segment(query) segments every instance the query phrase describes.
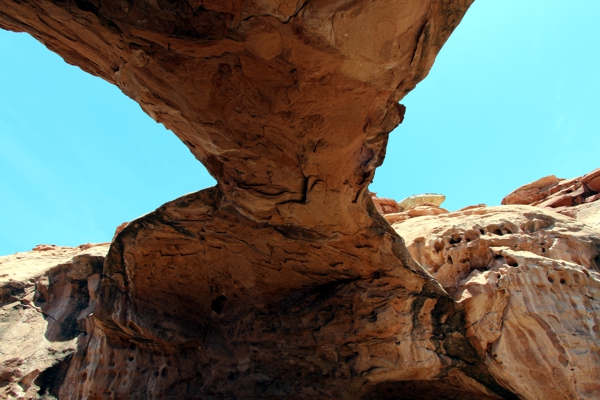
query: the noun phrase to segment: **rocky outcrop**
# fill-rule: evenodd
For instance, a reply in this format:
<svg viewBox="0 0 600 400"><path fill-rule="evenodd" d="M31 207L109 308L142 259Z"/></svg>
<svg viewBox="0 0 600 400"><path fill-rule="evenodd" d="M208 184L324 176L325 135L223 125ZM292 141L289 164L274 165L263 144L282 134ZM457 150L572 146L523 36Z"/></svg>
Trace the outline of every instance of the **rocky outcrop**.
<svg viewBox="0 0 600 400"><path fill-rule="evenodd" d="M409 219L429 215L438 215L448 213L448 210L438 206L445 200L445 195L435 194L431 194L413 195L399 202L392 199L377 197L375 193L371 193L372 199L378 212L385 218L388 223L392 224L402 222Z"/></svg>
<svg viewBox="0 0 600 400"><path fill-rule="evenodd" d="M93 312L90 306L98 289L104 256L108 250L108 244L96 245L87 244L75 248L47 245L41 245L28 252L0 257L0 398L11 399L52 398L57 395L76 347L76 341L82 330L77 320Z"/></svg>
<svg viewBox="0 0 600 400"><path fill-rule="evenodd" d="M411 262L391 233L374 227L371 235L341 236L324 241L315 231L295 229L282 230L251 221L234 208L219 207L222 195L216 188L183 197L128 225L113 243L106 260L100 300L93 317L87 319L88 335L72 362L66 381L81 385L64 385L61 394L67 398L77 398L104 390L114 397L127 393L130 398L151 398L228 395L236 398L304 396L346 398L369 397L391 382L410 382L425 393L432 391L422 381L438 380L442 391L451 383L462 382L467 386L454 386L454 391L494 397L494 393L509 394L488 374L462 332L461 316L437 283L411 263L409 272L395 268L398 258ZM395 254L363 245L379 240L390 240ZM422 299L417 293L428 293Z"/></svg>
<svg viewBox="0 0 600 400"><path fill-rule="evenodd" d="M405 211L418 206L423 205L429 205L440 206L445 200L445 196L440 194L435 194L429 193L427 194L413 195L401 200L398 204L400 211Z"/></svg>
<svg viewBox="0 0 600 400"><path fill-rule="evenodd" d="M559 213L581 220L600 229L600 182L600 169L596 169L588 174L568 180L557 178L553 175L545 177L517 189L503 199L501 204L527 204L541 207L550 208Z"/></svg>
<svg viewBox="0 0 600 400"><path fill-rule="evenodd" d="M363 196L377 166L383 161L388 133L403 119L404 109L397 102L426 76L438 52L473 0L350 1L346 0L307 1L246 0L186 2L151 1L85 0L15 2L4 0L0 2L0 28L28 32L73 64L118 86L152 117L174 132L217 180L225 199L251 218L272 224L312 226L312 220L303 221L316 209L326 211L332 216L321 224L337 225L342 209L351 219L357 198Z"/></svg>
<svg viewBox="0 0 600 400"><path fill-rule="evenodd" d="M384 216L388 222L392 223L414 217L425 215L437 215L448 211L439 207L445 200L445 196L440 194L423 194L410 196L397 203L394 199L377 197L376 193L371 193L371 197L378 212Z"/></svg>
<svg viewBox="0 0 600 400"><path fill-rule="evenodd" d="M30 33L71 63L116 85L154 119L172 130L218 181L217 187L183 197L131 223L114 240L106 260L95 313L82 322L86 329L61 390L63 397L159 398L222 397L321 397L354 398L371 395L390 383L402 381L418 389L426 380L439 379L440 391L452 384L457 392L511 394L492 378L464 335L460 314L449 295L410 257L402 241L376 210L367 189L376 168L382 163L389 132L401 122L405 109L397 102L427 75L438 52L473 0L295 1L237 0L192 2L95 0L27 1L0 0L0 27Z"/></svg>
<svg viewBox="0 0 600 400"><path fill-rule="evenodd" d="M598 398L598 238L593 226L533 206L477 207L449 214L434 201L401 207L393 201L374 202L367 188L384 157L389 132L403 120L404 108L397 102L427 75L437 53L473 0L345 1L232 0L228 1L0 0L0 28L28 32L73 64L118 86L152 117L173 131L217 180L218 186L181 197L122 227L112 242L100 273L100 255L73 258L38 276L3 285L4 316L14 322L2 326L3 342L24 350L3 352L2 387L7 396L58 396L65 398L189 399L194 398L436 398ZM593 218L597 178L586 177L571 187L550 177L515 196L516 201L544 201L546 190L564 197L546 204L564 213ZM410 219L394 225L409 247L385 219L404 211Z"/></svg>
<svg viewBox="0 0 600 400"><path fill-rule="evenodd" d="M482 206L443 215L416 218L392 225L405 240L411 255L441 283L464 311L466 334L489 370L502 385L525 399L591 399L600 397L600 297L600 230L568 217L543 208L528 206L488 207Z"/></svg>
<svg viewBox="0 0 600 400"><path fill-rule="evenodd" d="M29 32L68 61L118 86L153 118L172 130L218 181L218 186L179 198L119 228L100 272L100 258L73 258L69 267L61 264L40 276L33 296L17 283L4 287L3 298L18 306L10 318L21 318L21 305L45 332L31 356L6 360L3 375L11 395L59 394L61 398L189 399L194 398L539 398L598 398L598 239L593 227L531 205L496 208L475 207L452 214L439 207L439 199L400 205L391 199L374 201L367 188L384 157L389 132L403 120L404 108L397 102L427 75L437 53L473 0L293 1L242 0L193 2L96 0L0 0L0 28ZM596 177L586 177L572 185L549 177L512 197L518 201L547 201L546 192L567 196L543 206L568 207L596 204Z"/></svg>

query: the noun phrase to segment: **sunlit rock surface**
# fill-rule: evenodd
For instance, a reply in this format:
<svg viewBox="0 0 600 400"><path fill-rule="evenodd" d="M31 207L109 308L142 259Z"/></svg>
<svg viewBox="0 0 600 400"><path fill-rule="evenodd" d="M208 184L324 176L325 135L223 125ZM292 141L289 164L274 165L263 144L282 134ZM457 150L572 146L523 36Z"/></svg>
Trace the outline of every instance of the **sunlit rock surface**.
<svg viewBox="0 0 600 400"><path fill-rule="evenodd" d="M94 311L88 308L99 285L104 257L108 250L108 244L96 245L87 244L74 248L49 245L40 245L31 251L0 257L0 398L32 398L56 396L66 374L70 360L75 350L77 339L81 332L77 319Z"/></svg>
<svg viewBox="0 0 600 400"><path fill-rule="evenodd" d="M397 102L426 76L440 49L473 0L347 1L218 1L188 2L98 0L28 1L0 0L0 28L29 32L69 62L116 85L154 119L171 129L219 182L215 188L185 196L126 226L113 242L104 267L95 313L80 323L86 329L61 390L64 397L184 398L197 396L268 397L359 397L371 393L380 382L442 379L453 371L453 382L473 380L497 393L508 393L489 374L464 336L460 315L447 293L411 259L402 241L377 211L367 189L375 170L383 161L389 132L401 122L405 109Z"/></svg>
<svg viewBox="0 0 600 400"><path fill-rule="evenodd" d="M545 177L517 189L503 199L501 204L528 204L551 209L562 214L572 217L600 229L600 183L600 168L582 176L566 180L557 178L553 175Z"/></svg>
<svg viewBox="0 0 600 400"><path fill-rule="evenodd" d="M594 399L600 397L600 231L595 227L545 208L515 205L495 207L481 206L443 215L415 218L392 225L405 240L411 255L445 287L464 312L467 336L490 371L501 384L525 399Z"/></svg>
<svg viewBox="0 0 600 400"><path fill-rule="evenodd" d="M441 238L441 252L457 253L458 259L443 259L437 281L428 271L426 248L413 254L424 266L414 261L400 236L389 226L390 215L407 212L407 223L452 217L434 201L416 204L403 212L395 201L374 203L368 190L376 167L383 162L389 132L402 121L405 108L397 103L426 76L438 52L473 0L291 1L248 0L187 2L98 0L30 1L0 0L0 28L28 32L69 62L116 85L154 119L172 130L217 180L218 186L179 198L124 226L111 245L100 275L78 295L72 289L84 281L61 272L54 285L69 299L47 307L48 331L71 352L73 333L79 333L76 350L51 389L63 398L189 399L194 398L490 398L594 396L596 388L594 316L559 325L548 316L557 315L558 287L575 287L569 307L594 314L597 261L590 250L596 243L587 232L549 216L511 222L521 230L559 243L538 254L528 249L541 243L516 248L496 243L473 255L473 262L463 259L457 238ZM522 282L509 276L522 265L565 273L546 288L551 293L537 315L513 304L539 304L519 299ZM513 313L515 326L532 328L532 352L510 352L515 335L507 322L498 328L493 315ZM547 340L562 357L553 364L552 351L535 350L544 343L526 317L556 334ZM473 268L488 258L483 252L493 254L479 272L506 276L506 287L478 280ZM526 355L531 354L542 372L526 381L511 365L533 363ZM520 232L508 223L480 233L507 237ZM28 391L35 377L6 378ZM71 322L76 309L77 330L66 335L58 326ZM476 301L487 289L494 291L488 309ZM539 374L556 377L555 382L540 390ZM53 291L40 286L38 299L51 299ZM408 244L430 242L424 230ZM554 264L537 267L535 256Z"/></svg>

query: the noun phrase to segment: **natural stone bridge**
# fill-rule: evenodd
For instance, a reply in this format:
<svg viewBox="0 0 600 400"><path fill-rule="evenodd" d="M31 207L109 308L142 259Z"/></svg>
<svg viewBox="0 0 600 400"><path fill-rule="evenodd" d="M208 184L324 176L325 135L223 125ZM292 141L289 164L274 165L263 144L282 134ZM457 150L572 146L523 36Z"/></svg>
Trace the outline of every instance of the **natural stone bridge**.
<svg viewBox="0 0 600 400"><path fill-rule="evenodd" d="M82 337L60 393L66 398L247 398L270 397L301 398L441 398L449 396L480 398L515 397L493 378L464 334L463 314L441 286L411 258L401 238L377 212L367 189L377 167L383 162L389 133L402 121L405 108L397 103L426 76L438 52L473 0L218 0L0 0L0 28L28 32L69 62L118 86L153 118L174 132L217 180L218 186L180 198L129 224L113 243L105 265L95 311L82 321L88 336Z"/></svg>

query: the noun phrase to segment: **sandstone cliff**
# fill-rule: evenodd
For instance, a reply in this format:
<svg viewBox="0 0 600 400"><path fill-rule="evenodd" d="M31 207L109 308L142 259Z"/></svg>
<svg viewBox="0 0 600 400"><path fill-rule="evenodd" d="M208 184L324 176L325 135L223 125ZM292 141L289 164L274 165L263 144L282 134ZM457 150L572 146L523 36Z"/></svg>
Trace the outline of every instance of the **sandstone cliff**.
<svg viewBox="0 0 600 400"><path fill-rule="evenodd" d="M402 239L378 211L367 188L377 167L383 162L389 132L403 120L404 108L397 102L426 76L438 52L473 0L291 1L257 0L205 1L39 0L26 1L0 0L0 28L28 32L68 61L118 86L152 117L173 131L217 180L218 186L179 198L128 224L114 239L103 263L100 286L78 292L83 300L68 310L93 310L76 315L80 335L62 384L50 390L64 398L190 399L195 398L512 398L531 395L508 373L489 361L488 344L495 343L464 303L450 296L463 289L445 287L413 259ZM595 393L594 385L558 368L559 379L578 379L569 393ZM440 209L434 201L406 210L415 221ZM594 280L593 264L570 268ZM36 378L11 378L27 392ZM570 352L560 353L571 364ZM72 321L62 314L56 321Z"/></svg>
<svg viewBox="0 0 600 400"><path fill-rule="evenodd" d="M0 257L0 398L38 398L56 396L65 376L78 339L84 330L77 322L94 311L89 306L94 300L100 281L104 257L108 249L108 244L95 245L83 245L75 248L41 245L29 252Z"/></svg>

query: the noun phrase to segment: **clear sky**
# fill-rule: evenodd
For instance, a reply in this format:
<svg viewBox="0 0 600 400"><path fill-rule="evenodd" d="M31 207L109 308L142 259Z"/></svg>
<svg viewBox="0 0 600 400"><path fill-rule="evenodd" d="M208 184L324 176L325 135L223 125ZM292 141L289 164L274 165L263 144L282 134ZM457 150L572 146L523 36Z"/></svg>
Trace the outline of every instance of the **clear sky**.
<svg viewBox="0 0 600 400"><path fill-rule="evenodd" d="M444 206L451 210L478 203L496 205L516 187L550 174L570 178L600 167L600 24L600 1L596 0L476 0L464 19L441 52L429 76L401 102L407 106L405 122L391 134L385 164L378 169L371 190L398 200L413 194L433 192L447 195ZM116 226L151 211L167 201L214 184L214 180L176 137L143 113L139 106L111 85L68 64L27 35L0 31L0 255L27 250L41 243L64 245L110 241Z"/></svg>

